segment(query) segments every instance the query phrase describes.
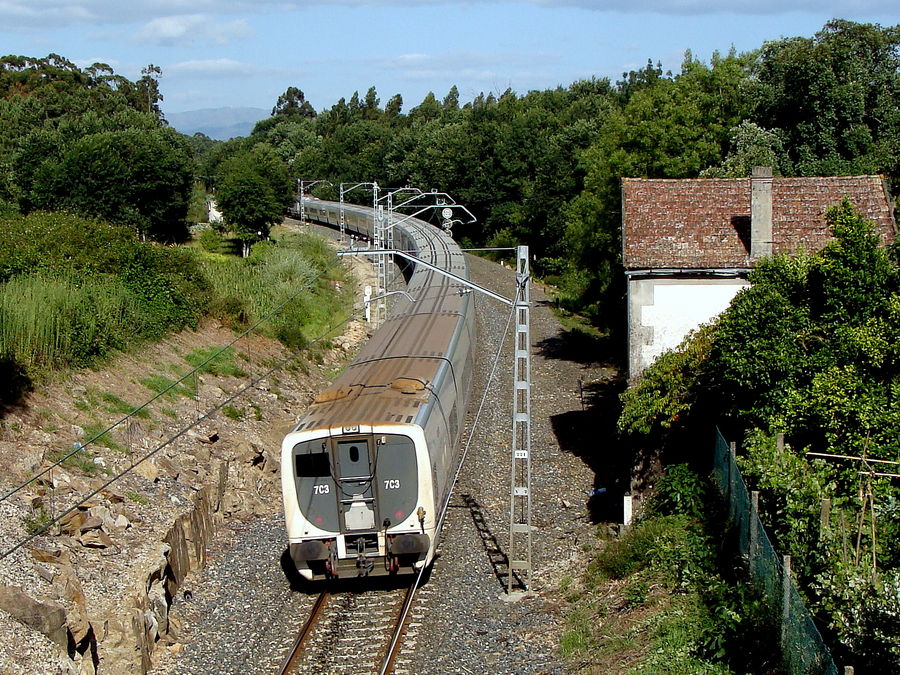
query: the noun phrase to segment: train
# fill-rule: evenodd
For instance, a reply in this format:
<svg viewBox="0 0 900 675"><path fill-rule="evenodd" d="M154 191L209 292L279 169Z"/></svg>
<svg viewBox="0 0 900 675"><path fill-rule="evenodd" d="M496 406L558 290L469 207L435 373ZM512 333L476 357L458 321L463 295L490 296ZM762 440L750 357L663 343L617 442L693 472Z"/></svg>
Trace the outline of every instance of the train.
<svg viewBox="0 0 900 675"><path fill-rule="evenodd" d="M469 397L476 343L473 297L463 283L415 263L407 270L405 292L394 296L387 317L340 376L318 396L284 438L281 450L282 492L290 558L301 576L308 580L412 574L427 568L433 562L439 538L439 517L454 482L459 456L459 443ZM395 218L393 246L465 280L469 279L469 268L463 252L448 233L417 218ZM345 232L360 238L372 239L373 209L344 204ZM303 203L306 220L333 226L340 224L340 204L309 198Z"/></svg>

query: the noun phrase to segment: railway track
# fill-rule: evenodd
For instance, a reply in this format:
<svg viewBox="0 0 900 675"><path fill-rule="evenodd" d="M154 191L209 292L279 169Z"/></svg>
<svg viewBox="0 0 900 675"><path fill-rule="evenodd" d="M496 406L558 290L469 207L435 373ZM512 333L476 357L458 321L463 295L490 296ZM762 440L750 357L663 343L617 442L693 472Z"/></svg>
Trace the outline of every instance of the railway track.
<svg viewBox="0 0 900 675"><path fill-rule="evenodd" d="M315 602L309 616L295 637L290 651L278 671L279 675L292 675L330 673L359 675L365 673L385 674L392 672L393 662L398 652L408 612L413 601L419 580L418 575L407 589L371 590L336 594L326 591L322 592Z"/></svg>

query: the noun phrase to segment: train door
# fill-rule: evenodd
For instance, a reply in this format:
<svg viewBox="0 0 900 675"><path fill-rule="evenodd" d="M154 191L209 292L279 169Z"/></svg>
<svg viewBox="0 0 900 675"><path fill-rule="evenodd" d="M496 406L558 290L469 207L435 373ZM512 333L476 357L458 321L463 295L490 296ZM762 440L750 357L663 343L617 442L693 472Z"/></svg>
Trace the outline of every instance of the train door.
<svg viewBox="0 0 900 675"><path fill-rule="evenodd" d="M373 486L372 456L370 439L359 438L350 440L337 440L336 480L341 509L342 531L355 531L374 530L378 521Z"/></svg>

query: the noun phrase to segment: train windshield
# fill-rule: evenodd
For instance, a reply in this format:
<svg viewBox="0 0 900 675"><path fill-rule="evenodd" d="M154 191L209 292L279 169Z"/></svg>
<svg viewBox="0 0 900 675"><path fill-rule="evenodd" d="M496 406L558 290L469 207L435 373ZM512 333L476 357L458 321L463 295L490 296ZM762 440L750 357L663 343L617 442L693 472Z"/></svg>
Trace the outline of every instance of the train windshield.
<svg viewBox="0 0 900 675"><path fill-rule="evenodd" d="M328 453L324 451L307 454L299 454L295 455L296 473L296 477L323 477L331 475L330 466Z"/></svg>

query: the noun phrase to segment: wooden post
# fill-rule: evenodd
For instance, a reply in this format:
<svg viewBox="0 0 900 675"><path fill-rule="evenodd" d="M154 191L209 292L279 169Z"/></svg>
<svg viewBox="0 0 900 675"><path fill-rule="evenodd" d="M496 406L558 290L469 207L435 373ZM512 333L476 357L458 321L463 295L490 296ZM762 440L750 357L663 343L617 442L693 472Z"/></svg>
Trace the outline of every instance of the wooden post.
<svg viewBox="0 0 900 675"><path fill-rule="evenodd" d="M826 498L821 500L820 527L821 531L827 530L830 526L830 522L831 500Z"/></svg>
<svg viewBox="0 0 900 675"><path fill-rule="evenodd" d="M749 521L750 532L749 533L749 571L751 582L755 580L756 564L758 553L759 523L759 491L751 491L751 511Z"/></svg>
<svg viewBox="0 0 900 675"><path fill-rule="evenodd" d="M791 555L783 555L783 600L781 630L781 643L783 648L786 647L787 630L790 617L790 601L791 579Z"/></svg>
<svg viewBox="0 0 900 675"><path fill-rule="evenodd" d="M732 458L736 458L736 442L732 441L729 445L730 450Z"/></svg>
<svg viewBox="0 0 900 675"><path fill-rule="evenodd" d="M784 450L784 433L778 433L776 439L776 446L779 453Z"/></svg>

